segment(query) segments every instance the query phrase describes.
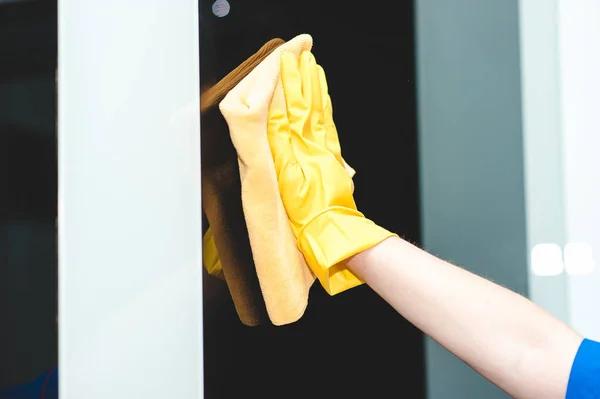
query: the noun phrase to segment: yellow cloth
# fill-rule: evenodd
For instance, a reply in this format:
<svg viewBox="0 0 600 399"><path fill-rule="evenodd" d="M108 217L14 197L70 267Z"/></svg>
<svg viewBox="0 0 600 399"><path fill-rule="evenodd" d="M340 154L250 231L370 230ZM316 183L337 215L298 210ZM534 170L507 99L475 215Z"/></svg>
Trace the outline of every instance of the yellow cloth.
<svg viewBox="0 0 600 399"><path fill-rule="evenodd" d="M286 101L283 108L271 106L268 123L268 136L278 178L280 193L300 248L310 266L325 289L333 295L363 283L346 265L345 260L395 235L367 219L357 209L353 196L353 184L342 157L337 131L333 122L331 102L328 93L325 73L308 50L298 57L296 53L286 53L281 58L281 78Z"/></svg>
<svg viewBox="0 0 600 399"><path fill-rule="evenodd" d="M240 172L243 209L257 274L269 317L274 325L282 325L295 322L304 314L308 301L309 290L315 278L298 248L278 189L277 180L266 131L268 110L279 78L280 62L280 55L285 51L298 55L303 51L312 49L312 38L308 35L300 35L280 46L235 87L231 90L220 104L220 109L228 124L233 144L237 152ZM280 85L275 98L283 99L283 93Z"/></svg>

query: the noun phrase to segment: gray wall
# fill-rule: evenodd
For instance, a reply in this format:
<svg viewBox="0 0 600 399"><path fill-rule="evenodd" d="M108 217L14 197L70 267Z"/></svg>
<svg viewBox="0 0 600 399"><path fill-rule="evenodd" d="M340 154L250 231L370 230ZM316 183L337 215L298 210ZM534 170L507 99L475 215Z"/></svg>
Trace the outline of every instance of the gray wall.
<svg viewBox="0 0 600 399"><path fill-rule="evenodd" d="M423 246L432 253L523 294L527 294L527 248L523 160L519 42L518 0L416 0L416 34L422 212ZM429 399L492 399L508 397L475 373L459 360L429 339L426 343L427 387Z"/></svg>

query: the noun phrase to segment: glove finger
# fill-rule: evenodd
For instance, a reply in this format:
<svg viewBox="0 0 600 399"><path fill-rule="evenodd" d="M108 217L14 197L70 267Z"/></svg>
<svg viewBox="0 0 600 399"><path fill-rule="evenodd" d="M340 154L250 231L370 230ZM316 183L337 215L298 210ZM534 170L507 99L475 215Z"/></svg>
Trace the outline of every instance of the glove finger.
<svg viewBox="0 0 600 399"><path fill-rule="evenodd" d="M318 116L321 121L324 119L324 93L327 94L327 87L325 81L325 87L322 86L321 77L321 72L324 74L323 68L317 64L315 59L315 62L311 66L311 82L313 94L311 106L312 111L314 115Z"/></svg>
<svg viewBox="0 0 600 399"><path fill-rule="evenodd" d="M299 125L293 125L292 130L301 132L304 139L312 141L313 139L311 123L312 107L313 98L316 93L313 92L312 77L312 67L316 64L316 60L310 51L303 51L299 57L299 67L301 76L302 92L304 100L308 107L308 111L304 117L296 121Z"/></svg>
<svg viewBox="0 0 600 399"><path fill-rule="evenodd" d="M281 57L281 69L280 73L287 109L287 115L292 134L296 134L302 137L304 123L309 115L310 109L310 104L306 102L303 94L302 77L298 61L292 53L284 53Z"/></svg>
<svg viewBox="0 0 600 399"><path fill-rule="evenodd" d="M319 82L320 91L321 95L321 104L323 108L324 112L327 105L328 98L329 96L328 89L328 85L325 72L321 65L317 65L317 70Z"/></svg>
<svg viewBox="0 0 600 399"><path fill-rule="evenodd" d="M326 125L326 129L325 146L336 158L339 162L343 164L341 153L341 146L339 142L339 139L336 126L332 123Z"/></svg>
<svg viewBox="0 0 600 399"><path fill-rule="evenodd" d="M316 65L316 61L314 57L310 51L303 51L299 57L299 68L301 77L301 81L302 95L306 104L310 106L312 103L313 94L312 75L312 67Z"/></svg>
<svg viewBox="0 0 600 399"><path fill-rule="evenodd" d="M350 177L353 178L356 172L345 160L341 155L341 146L339 142L339 138L337 134L337 130L333 121L331 100L328 91L328 84L324 70L319 64L315 69L318 76L320 98L319 103L320 109L319 116L321 117L320 124L328 127L328 129L323 129L324 138L324 142L323 146L329 150L344 167ZM327 140L327 130L331 128L331 132L329 140ZM352 192L354 187L353 185Z"/></svg>
<svg viewBox="0 0 600 399"><path fill-rule="evenodd" d="M328 93L328 86L326 76L323 68L319 66L318 69L319 80L322 96L324 125L325 127L325 146L336 158L343 166L344 164L341 154L341 150L337 130L334 123L331 99Z"/></svg>
<svg viewBox="0 0 600 399"><path fill-rule="evenodd" d="M286 113L272 107L269 110L267 125L267 136L277 176L292 162L296 162L296 159L292 142L292 136L288 119Z"/></svg>
<svg viewBox="0 0 600 399"><path fill-rule="evenodd" d="M315 143L322 148L326 150L326 132L324 122L325 118L324 117L323 95L320 74L323 69L315 63L311 69L311 78L313 94L311 112L311 122L312 138Z"/></svg>

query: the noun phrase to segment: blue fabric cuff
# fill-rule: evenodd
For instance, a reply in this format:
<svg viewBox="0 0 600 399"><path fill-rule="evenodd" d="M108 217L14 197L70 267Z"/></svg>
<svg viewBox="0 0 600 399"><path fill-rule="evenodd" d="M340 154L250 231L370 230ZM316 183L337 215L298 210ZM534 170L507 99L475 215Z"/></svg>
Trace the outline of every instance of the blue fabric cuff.
<svg viewBox="0 0 600 399"><path fill-rule="evenodd" d="M600 343L585 339L580 346L576 356L571 371L567 391L566 399L600 399Z"/></svg>

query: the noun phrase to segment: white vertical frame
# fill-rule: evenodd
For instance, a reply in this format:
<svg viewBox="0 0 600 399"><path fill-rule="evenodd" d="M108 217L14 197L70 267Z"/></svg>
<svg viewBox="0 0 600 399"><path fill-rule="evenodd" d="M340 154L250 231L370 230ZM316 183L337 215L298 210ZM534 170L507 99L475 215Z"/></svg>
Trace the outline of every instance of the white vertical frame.
<svg viewBox="0 0 600 399"><path fill-rule="evenodd" d="M600 70L600 2L596 0L558 0L558 45L560 72L561 110L562 119L565 216L565 233L567 243L582 243L591 247L592 254L597 260L600 253ZM600 341L600 320L597 309L600 302L600 271L597 264L594 271L577 276L571 274L568 278L568 300L570 324L583 335Z"/></svg>
<svg viewBox="0 0 600 399"><path fill-rule="evenodd" d="M167 1L59 0L58 119L59 181L59 267L60 399L162 399L166 398L197 399L203 397L202 339L200 161L198 90L199 86L198 0ZM189 113L178 112L187 105Z"/></svg>
<svg viewBox="0 0 600 399"><path fill-rule="evenodd" d="M600 321L595 310L600 300L600 269L586 270L580 275L573 275L572 266L585 267L587 262L594 262L600 252L600 206L600 111L600 48L597 43L600 32L600 2L593 0L572 1L568 0L520 0L520 25L523 96L523 129L527 214L528 246L530 251L538 244L551 243L560 247L562 261L566 263L563 272L555 276L540 276L530 271L529 282L531 299L566 322L586 337L600 340ZM568 248L575 244L591 248L592 258L580 259L574 264L569 261Z"/></svg>
<svg viewBox="0 0 600 399"><path fill-rule="evenodd" d="M553 275L540 275L532 271L534 267L550 267L547 262L537 265L532 264L532 254L535 249L547 244L558 247L561 252L566 242L565 233L565 209L563 177L563 141L561 117L560 72L558 44L558 7L557 0L519 0L520 55L521 71L523 134L523 147L527 241L529 268L528 274L529 298L563 321L569 322L567 282L568 277L564 272ZM554 260L562 265L562 253Z"/></svg>

